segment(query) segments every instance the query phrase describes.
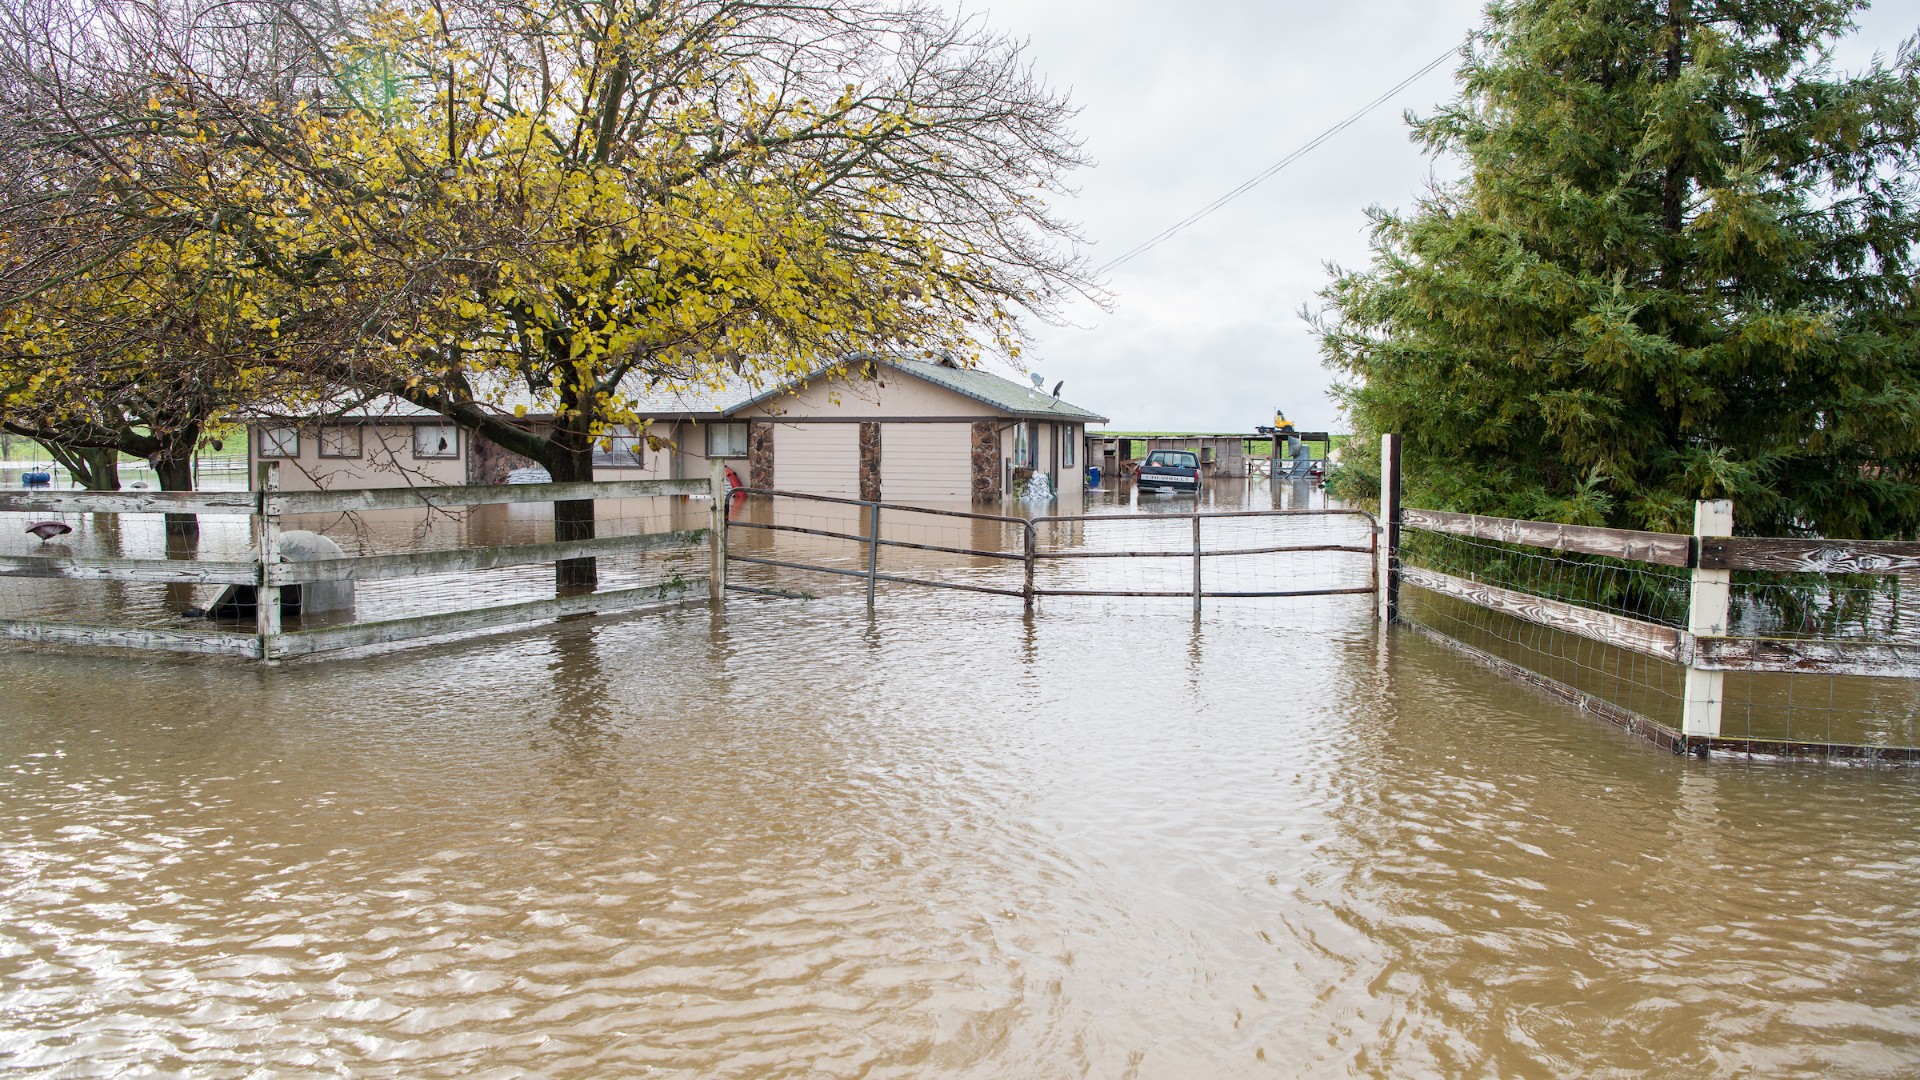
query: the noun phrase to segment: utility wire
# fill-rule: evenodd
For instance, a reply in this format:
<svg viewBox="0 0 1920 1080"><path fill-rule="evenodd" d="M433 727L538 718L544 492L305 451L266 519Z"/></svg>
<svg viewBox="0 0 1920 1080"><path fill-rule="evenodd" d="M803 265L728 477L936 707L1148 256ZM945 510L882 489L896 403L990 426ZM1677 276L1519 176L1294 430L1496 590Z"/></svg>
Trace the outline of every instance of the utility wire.
<svg viewBox="0 0 1920 1080"><path fill-rule="evenodd" d="M1155 247L1200 221L1269 178L1355 123L1407 87L1433 71L1457 53L1458 45L1452 46L1419 69L1356 111L1269 167L1199 210L1125 253L1101 266L1094 272L1096 277L1102 276Z"/></svg>

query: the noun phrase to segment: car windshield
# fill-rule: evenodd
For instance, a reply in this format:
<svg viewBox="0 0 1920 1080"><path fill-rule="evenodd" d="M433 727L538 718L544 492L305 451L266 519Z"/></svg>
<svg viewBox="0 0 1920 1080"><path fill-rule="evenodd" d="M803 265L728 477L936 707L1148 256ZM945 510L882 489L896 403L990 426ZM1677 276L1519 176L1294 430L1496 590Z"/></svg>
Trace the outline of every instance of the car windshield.
<svg viewBox="0 0 1920 1080"><path fill-rule="evenodd" d="M1181 468L1197 468L1198 463L1196 455L1190 452L1174 451L1154 451L1149 455L1146 464L1153 466Z"/></svg>

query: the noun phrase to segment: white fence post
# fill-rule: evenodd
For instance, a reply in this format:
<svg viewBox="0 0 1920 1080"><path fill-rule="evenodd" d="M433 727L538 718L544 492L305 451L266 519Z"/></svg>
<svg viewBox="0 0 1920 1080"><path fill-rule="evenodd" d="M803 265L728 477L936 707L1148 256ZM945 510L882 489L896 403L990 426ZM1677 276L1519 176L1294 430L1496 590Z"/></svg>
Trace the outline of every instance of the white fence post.
<svg viewBox="0 0 1920 1080"><path fill-rule="evenodd" d="M1721 637L1727 634L1731 571L1694 568L1692 572L1687 631L1696 637ZM1686 672L1682 725L1682 736L1715 736L1720 735L1724 694L1724 672L1698 669L1689 665ZM1694 532L1695 537L1725 537L1733 535L1733 508L1731 500L1696 501Z"/></svg>
<svg viewBox="0 0 1920 1080"><path fill-rule="evenodd" d="M709 528L710 536L710 569L709 580L710 602L717 606L724 602L727 566L727 527L729 495L725 460L716 458L710 462L710 485L711 503Z"/></svg>
<svg viewBox="0 0 1920 1080"><path fill-rule="evenodd" d="M1384 625L1398 621L1399 611L1401 500L1401 435L1388 433L1382 435L1380 466L1381 488L1378 524L1380 531L1376 539L1376 584L1378 619Z"/></svg>
<svg viewBox="0 0 1920 1080"><path fill-rule="evenodd" d="M279 513L273 497L279 493L279 462L269 461L260 463L258 472L260 501L257 534L258 583L256 587L256 624L261 661L274 660L275 639L282 633L280 587L272 582L272 569L279 561Z"/></svg>

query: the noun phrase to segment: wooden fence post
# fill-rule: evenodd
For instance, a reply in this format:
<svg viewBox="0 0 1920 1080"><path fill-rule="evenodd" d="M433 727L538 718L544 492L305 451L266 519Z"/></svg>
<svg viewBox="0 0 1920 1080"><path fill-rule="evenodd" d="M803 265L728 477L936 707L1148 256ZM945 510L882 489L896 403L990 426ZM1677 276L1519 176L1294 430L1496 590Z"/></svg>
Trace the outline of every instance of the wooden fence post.
<svg viewBox="0 0 1920 1080"><path fill-rule="evenodd" d="M709 527L710 541L710 564L709 583L710 603L716 606L723 605L727 570L727 529L729 498L725 459L711 459L710 474L710 488L711 502Z"/></svg>
<svg viewBox="0 0 1920 1080"><path fill-rule="evenodd" d="M1687 630L1696 637L1722 637L1727 634L1731 571L1692 569ZM1715 736L1720 735L1724 694L1724 672L1703 670L1689 666L1686 673L1682 723L1682 736ZM1696 501L1694 532L1695 537L1726 537L1732 535L1733 509L1731 500Z"/></svg>
<svg viewBox="0 0 1920 1080"><path fill-rule="evenodd" d="M279 561L279 512L274 497L280 490L279 462L269 461L258 464L259 512L256 532L258 572L256 591L256 625L261 660L272 662L276 639L282 631L280 587L272 582L272 569Z"/></svg>
<svg viewBox="0 0 1920 1080"><path fill-rule="evenodd" d="M1024 606L1026 611L1032 612L1035 596L1035 570L1037 551L1037 531L1032 521L1027 521L1023 528L1023 560L1024 564L1023 585Z"/></svg>
<svg viewBox="0 0 1920 1080"><path fill-rule="evenodd" d="M1381 447L1381 484L1378 547L1376 559L1378 618L1384 625L1396 622L1399 616L1401 495L1401 435L1383 433Z"/></svg>

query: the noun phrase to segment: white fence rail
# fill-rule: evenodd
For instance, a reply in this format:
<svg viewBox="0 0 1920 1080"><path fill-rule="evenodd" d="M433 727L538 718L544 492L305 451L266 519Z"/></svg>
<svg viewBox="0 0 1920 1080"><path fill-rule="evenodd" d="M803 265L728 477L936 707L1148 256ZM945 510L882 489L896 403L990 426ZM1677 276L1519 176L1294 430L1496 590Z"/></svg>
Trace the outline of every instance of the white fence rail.
<svg viewBox="0 0 1920 1080"><path fill-rule="evenodd" d="M81 647L110 647L275 659L499 629L568 616L656 609L717 600L724 583L724 480L719 469L708 479L280 492L277 465L269 463L253 491L105 493L31 490L0 494L0 640ZM593 535L582 539L555 539L549 505L557 501L593 503ZM545 567L593 559L595 585L570 589ZM321 612L305 600L328 588L354 596L350 607ZM285 535L297 531L316 535L302 555L290 558ZM67 534L40 541L30 530L45 517Z"/></svg>

